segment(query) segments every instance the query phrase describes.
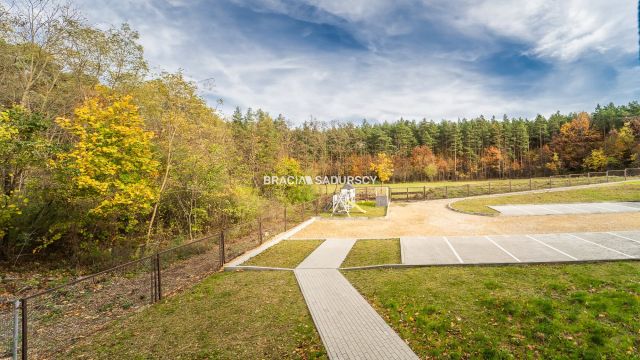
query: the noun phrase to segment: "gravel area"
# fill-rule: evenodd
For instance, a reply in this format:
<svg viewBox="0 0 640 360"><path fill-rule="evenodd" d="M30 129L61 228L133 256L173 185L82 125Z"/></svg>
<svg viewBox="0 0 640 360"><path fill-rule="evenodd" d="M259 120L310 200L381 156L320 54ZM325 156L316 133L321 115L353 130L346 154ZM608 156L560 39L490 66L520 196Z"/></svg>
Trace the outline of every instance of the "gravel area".
<svg viewBox="0 0 640 360"><path fill-rule="evenodd" d="M438 236L475 234L482 235L577 232L640 230L640 213L610 214L581 214L514 217L491 217L465 214L448 209L447 205L452 199L425 201L405 203L392 202L388 217L383 219L353 220L346 221L324 220L320 219L296 234L295 238L306 239L339 238L391 238L405 236L421 236L434 235Z"/></svg>

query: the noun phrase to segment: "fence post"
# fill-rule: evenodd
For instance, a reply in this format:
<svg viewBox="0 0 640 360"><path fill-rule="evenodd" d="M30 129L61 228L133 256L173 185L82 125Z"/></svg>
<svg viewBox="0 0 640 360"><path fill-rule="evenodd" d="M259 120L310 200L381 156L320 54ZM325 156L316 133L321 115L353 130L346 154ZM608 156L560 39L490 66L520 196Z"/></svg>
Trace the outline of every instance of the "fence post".
<svg viewBox="0 0 640 360"><path fill-rule="evenodd" d="M624 179L626 182L627 178L627 168L625 168L624 171Z"/></svg>
<svg viewBox="0 0 640 360"><path fill-rule="evenodd" d="M488 193L491 194L491 184L489 180L488 185Z"/></svg>
<svg viewBox="0 0 640 360"><path fill-rule="evenodd" d="M260 244L264 243L263 242L263 236L262 221L261 217L258 218L259 238Z"/></svg>
<svg viewBox="0 0 640 360"><path fill-rule="evenodd" d="M284 209L284 231L288 230L287 229L287 208L285 204Z"/></svg>
<svg viewBox="0 0 640 360"><path fill-rule="evenodd" d="M423 200L426 200L426 186L423 186Z"/></svg>
<svg viewBox="0 0 640 360"><path fill-rule="evenodd" d="M448 186L445 186L445 198L448 198Z"/></svg>
<svg viewBox="0 0 640 360"><path fill-rule="evenodd" d="M512 192L512 181L510 177L509 180L509 192Z"/></svg>
<svg viewBox="0 0 640 360"><path fill-rule="evenodd" d="M588 172L587 175L588 180L588 184L591 184L590 177L590 172Z"/></svg>
<svg viewBox="0 0 640 360"><path fill-rule="evenodd" d="M606 174L606 181L608 184L609 180L609 172L607 169Z"/></svg>
<svg viewBox="0 0 640 360"><path fill-rule="evenodd" d="M368 200L368 187L369 186L365 187L365 200Z"/></svg>
<svg viewBox="0 0 640 360"><path fill-rule="evenodd" d="M20 299L21 313L22 318L21 319L21 335L22 333L21 342L22 342L21 346L21 350L22 354L21 353L22 360L27 360L28 356L28 326L27 315L28 317L27 308L27 299L25 298Z"/></svg>
<svg viewBox="0 0 640 360"><path fill-rule="evenodd" d="M18 341L19 335L20 319L19 317L20 303L19 299L14 301L13 316L13 339L12 360L18 360Z"/></svg>
<svg viewBox="0 0 640 360"><path fill-rule="evenodd" d="M161 277L161 273L160 254L156 252L155 259L156 280L156 285L157 301L163 300L162 299L162 294Z"/></svg>
<svg viewBox="0 0 640 360"><path fill-rule="evenodd" d="M550 176L549 179L549 188L553 187L552 186L552 176Z"/></svg>
<svg viewBox="0 0 640 360"><path fill-rule="evenodd" d="M471 196L470 195L470 184L467 184L467 197Z"/></svg>
<svg viewBox="0 0 640 360"><path fill-rule="evenodd" d="M406 191L406 200L409 200L409 189L407 186Z"/></svg>
<svg viewBox="0 0 640 360"><path fill-rule="evenodd" d="M225 236L224 229L222 229L220 234L219 245L220 267L224 266L225 260Z"/></svg>

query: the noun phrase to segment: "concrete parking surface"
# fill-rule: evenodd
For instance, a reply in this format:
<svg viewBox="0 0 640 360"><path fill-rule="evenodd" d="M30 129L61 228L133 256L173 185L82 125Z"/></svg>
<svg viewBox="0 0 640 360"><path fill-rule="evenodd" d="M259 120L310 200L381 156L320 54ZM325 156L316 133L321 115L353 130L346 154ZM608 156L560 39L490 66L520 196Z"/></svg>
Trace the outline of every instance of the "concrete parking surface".
<svg viewBox="0 0 640 360"><path fill-rule="evenodd" d="M570 261L614 260L629 259L640 259L640 231L618 231L616 232L598 232L576 233L516 235L467 236L440 237L401 237L402 263L412 265L480 264L523 263L536 263Z"/></svg>
<svg viewBox="0 0 640 360"><path fill-rule="evenodd" d="M640 202L602 202L600 203L580 203L558 204L546 204L542 205L534 204L512 205L495 205L489 207L501 213L502 216L518 216L541 215L585 214L621 213L628 212L640 212Z"/></svg>

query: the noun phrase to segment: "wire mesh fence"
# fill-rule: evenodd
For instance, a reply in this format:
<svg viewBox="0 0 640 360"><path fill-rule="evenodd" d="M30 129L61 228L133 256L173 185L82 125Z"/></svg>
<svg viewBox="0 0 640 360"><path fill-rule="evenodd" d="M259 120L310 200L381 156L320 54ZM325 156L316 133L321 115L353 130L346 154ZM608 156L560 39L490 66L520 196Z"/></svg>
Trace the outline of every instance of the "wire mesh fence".
<svg viewBox="0 0 640 360"><path fill-rule="evenodd" d="M111 269L82 278L70 283L21 299L21 323L23 327L20 332L22 346L19 352L27 351L30 358L36 359L57 357L61 351L73 345L76 341L89 335L109 322L155 301L157 297L155 282L155 263L152 256L121 265ZM28 354L24 353L23 358Z"/></svg>
<svg viewBox="0 0 640 360"><path fill-rule="evenodd" d="M396 200L430 200L506 193L533 190L539 190L560 187L565 187L622 181L636 178L640 178L640 168L630 168L622 170L611 170L604 172L596 172L562 175L556 175L545 178L512 179L472 183L461 185L431 187L426 185L422 186L389 187L390 198ZM366 198L366 194L371 192L368 187L362 187L358 189L360 198Z"/></svg>
<svg viewBox="0 0 640 360"><path fill-rule="evenodd" d="M20 331L18 321L19 317L19 309L16 305L17 301L0 301L0 359L8 359L14 357L14 349L17 349L15 342L18 339L13 335Z"/></svg>
<svg viewBox="0 0 640 360"><path fill-rule="evenodd" d="M87 276L57 287L19 299L18 309L12 301L0 302L0 359L16 357L24 359L37 359L60 358L77 342L89 337L112 321L127 315L192 285L209 275L221 269L225 262L255 247L274 236L317 214L323 200L319 199L312 202L285 207L273 206L265 216L217 231L208 236Z"/></svg>

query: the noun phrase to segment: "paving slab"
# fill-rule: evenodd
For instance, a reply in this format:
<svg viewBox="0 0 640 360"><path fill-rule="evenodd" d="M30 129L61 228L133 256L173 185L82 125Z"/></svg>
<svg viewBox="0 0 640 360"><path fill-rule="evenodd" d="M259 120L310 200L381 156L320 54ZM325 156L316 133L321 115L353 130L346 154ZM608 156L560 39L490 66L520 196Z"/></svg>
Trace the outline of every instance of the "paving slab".
<svg viewBox="0 0 640 360"><path fill-rule="evenodd" d="M578 260L602 260L625 259L629 258L613 249L608 249L599 244L587 241L570 234L542 234L540 235L530 235L531 237L540 241L550 246L574 257Z"/></svg>
<svg viewBox="0 0 640 360"><path fill-rule="evenodd" d="M574 233L575 236L598 244L610 249L615 250L621 253L629 255L629 257L640 258L640 242L638 242L608 233Z"/></svg>
<svg viewBox="0 0 640 360"><path fill-rule="evenodd" d="M493 235L489 237L502 247L518 258L522 262L545 262L568 261L576 260L564 253L563 253L533 239L525 235Z"/></svg>
<svg viewBox="0 0 640 360"><path fill-rule="evenodd" d="M543 215L574 214L609 213L634 212L640 212L640 202L604 202L600 203L578 203L556 204L536 204L500 205L488 206L499 212L504 216Z"/></svg>
<svg viewBox="0 0 640 360"><path fill-rule="evenodd" d="M463 237L458 236L454 237L445 237L460 257L463 263L467 264L488 263L512 263L519 261L500 248L494 243L491 240L481 236L467 236Z"/></svg>
<svg viewBox="0 0 640 360"><path fill-rule="evenodd" d="M626 238L636 242L640 242L640 231L613 231L607 233L611 234L616 235L620 237Z"/></svg>
<svg viewBox="0 0 640 360"><path fill-rule="evenodd" d="M337 269L295 269L295 274L312 317L330 359L369 359L373 360L402 359L419 359L409 347L398 335L378 314Z"/></svg>
<svg viewBox="0 0 640 360"><path fill-rule="evenodd" d="M463 262L458 257L451 247L443 237L400 237L402 260L403 264L416 265L451 264L457 264Z"/></svg>
<svg viewBox="0 0 640 360"><path fill-rule="evenodd" d="M297 268L302 269L334 269L339 268L357 239L327 239L306 258L299 264Z"/></svg>

